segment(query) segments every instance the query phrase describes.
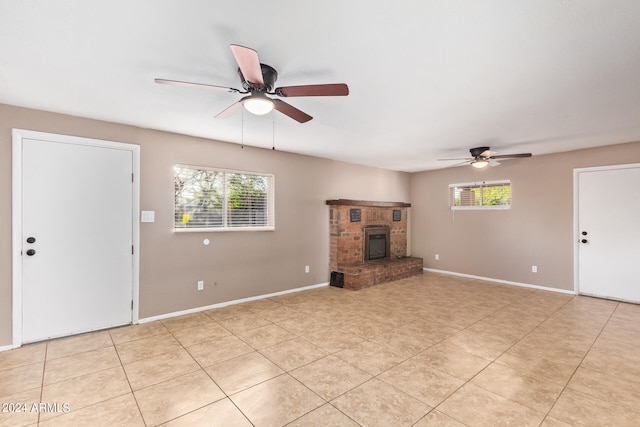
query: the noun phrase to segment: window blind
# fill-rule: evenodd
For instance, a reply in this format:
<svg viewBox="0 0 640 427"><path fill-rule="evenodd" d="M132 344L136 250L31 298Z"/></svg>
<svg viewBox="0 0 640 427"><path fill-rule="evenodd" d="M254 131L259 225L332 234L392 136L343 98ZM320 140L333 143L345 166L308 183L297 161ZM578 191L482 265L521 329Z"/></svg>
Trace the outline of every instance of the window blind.
<svg viewBox="0 0 640 427"><path fill-rule="evenodd" d="M175 230L193 230L266 229L274 229L273 190L273 174L264 174L179 165L175 165L174 170L175 197L174 224Z"/></svg>
<svg viewBox="0 0 640 427"><path fill-rule="evenodd" d="M511 205L511 184L509 180L503 180L499 181L493 181L453 184L449 184L449 190L450 206L452 210L475 209L509 209Z"/></svg>

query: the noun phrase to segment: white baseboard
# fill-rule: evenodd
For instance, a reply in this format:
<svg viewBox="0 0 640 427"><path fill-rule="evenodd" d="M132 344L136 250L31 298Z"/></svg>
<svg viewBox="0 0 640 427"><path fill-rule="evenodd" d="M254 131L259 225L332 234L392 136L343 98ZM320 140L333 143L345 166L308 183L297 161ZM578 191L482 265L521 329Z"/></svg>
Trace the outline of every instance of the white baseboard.
<svg viewBox="0 0 640 427"><path fill-rule="evenodd" d="M329 282L314 285L282 291L230 301L215 304L181 311L168 313L160 315L139 319L137 323L147 323L155 321L179 316L223 307L257 300L269 298L282 295L314 289L329 286Z"/></svg>
<svg viewBox="0 0 640 427"><path fill-rule="evenodd" d="M0 346L0 353L6 351L11 350L15 348L18 348L11 345L7 345L3 346Z"/></svg>
<svg viewBox="0 0 640 427"><path fill-rule="evenodd" d="M422 270L431 272L444 274L462 277L476 279L498 283L541 290L549 291L573 295L577 295L575 291L565 290L537 285L498 279L479 276L443 270L434 269L426 267Z"/></svg>

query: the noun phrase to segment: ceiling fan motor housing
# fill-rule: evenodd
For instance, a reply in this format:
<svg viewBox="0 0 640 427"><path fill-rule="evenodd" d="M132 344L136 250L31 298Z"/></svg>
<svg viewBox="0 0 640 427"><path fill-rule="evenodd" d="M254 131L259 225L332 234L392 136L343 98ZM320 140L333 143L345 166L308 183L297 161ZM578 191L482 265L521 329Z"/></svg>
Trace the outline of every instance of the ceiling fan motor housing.
<svg viewBox="0 0 640 427"><path fill-rule="evenodd" d="M490 147L478 147L474 148L471 148L470 151L472 157L477 158L481 157L482 153L483 153L490 150Z"/></svg>
<svg viewBox="0 0 640 427"><path fill-rule="evenodd" d="M241 79L241 83L244 90L249 92L268 93L272 91L278 76L277 71L272 67L268 65L264 64L260 64L264 84L257 84L246 81L239 67L238 69L238 73Z"/></svg>

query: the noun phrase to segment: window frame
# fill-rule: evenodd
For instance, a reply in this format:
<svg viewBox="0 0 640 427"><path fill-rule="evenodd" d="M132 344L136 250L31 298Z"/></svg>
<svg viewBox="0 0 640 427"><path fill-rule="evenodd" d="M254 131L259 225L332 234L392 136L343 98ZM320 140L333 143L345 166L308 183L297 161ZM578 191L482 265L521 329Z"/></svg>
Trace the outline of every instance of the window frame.
<svg viewBox="0 0 640 427"><path fill-rule="evenodd" d="M172 228L174 232L182 233L205 232L254 231L275 231L275 174L271 173L239 170L205 166L182 164L173 164L173 171L174 192L173 203L173 223ZM201 171L209 171L223 174L223 191L222 214L224 225L217 227L176 227L176 203L175 188L176 168L183 168ZM267 217L267 224L258 226L254 225L248 226L229 226L227 221L229 217L228 210L228 196L229 174L251 175L267 178L267 207L266 211Z"/></svg>
<svg viewBox="0 0 640 427"><path fill-rule="evenodd" d="M512 203L512 186L511 181L507 179L508 180L500 180L488 181L461 183L449 184L449 205L451 210L510 210ZM458 206L454 205L455 201L455 197L452 197L452 193L453 189L458 187L477 188L481 189L484 187L496 186L497 185L509 185L509 204L493 205L486 205Z"/></svg>

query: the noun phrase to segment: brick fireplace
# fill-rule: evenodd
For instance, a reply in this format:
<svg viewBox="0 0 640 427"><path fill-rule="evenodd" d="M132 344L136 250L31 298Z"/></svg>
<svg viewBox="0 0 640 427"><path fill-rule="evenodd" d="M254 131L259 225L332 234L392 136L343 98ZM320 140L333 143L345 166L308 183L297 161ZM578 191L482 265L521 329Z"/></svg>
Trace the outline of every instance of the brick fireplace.
<svg viewBox="0 0 640 427"><path fill-rule="evenodd" d="M407 214L411 204L400 202L384 202L338 199L325 201L330 208L330 255L329 266L333 277L338 273L343 280L344 289L357 290L422 273L423 269L423 259L407 256L407 237L408 229Z"/></svg>

